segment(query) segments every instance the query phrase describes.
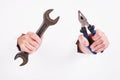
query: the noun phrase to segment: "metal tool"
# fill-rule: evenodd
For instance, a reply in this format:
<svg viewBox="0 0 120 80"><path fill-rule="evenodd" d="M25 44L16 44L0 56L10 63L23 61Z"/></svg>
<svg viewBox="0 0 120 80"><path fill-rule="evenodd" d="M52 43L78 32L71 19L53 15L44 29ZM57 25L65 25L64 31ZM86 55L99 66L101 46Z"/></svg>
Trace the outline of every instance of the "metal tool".
<svg viewBox="0 0 120 80"><path fill-rule="evenodd" d="M92 48L91 50L90 45L94 42L89 36L87 32L86 26L87 27L89 31L90 31L92 35L95 35L96 33L95 29L94 31L95 26L88 23L88 22L85 16L79 11L78 12L78 19L81 24L81 28L80 32L83 33L84 37L89 41L89 44L88 49L94 54L98 54L94 51L92 51Z"/></svg>
<svg viewBox="0 0 120 80"><path fill-rule="evenodd" d="M49 17L50 12L54 11L52 10L54 9L51 9L47 10L44 14L43 19L44 19L42 24L38 30L37 31L36 33L40 38L46 30L50 25L53 25L57 23L59 19L59 16L55 19L54 20ZM28 60L28 57L29 53L22 51L20 52L18 52L15 57L14 60L15 60L20 57L21 58L23 59L23 63L19 65L22 66L26 64L27 64Z"/></svg>

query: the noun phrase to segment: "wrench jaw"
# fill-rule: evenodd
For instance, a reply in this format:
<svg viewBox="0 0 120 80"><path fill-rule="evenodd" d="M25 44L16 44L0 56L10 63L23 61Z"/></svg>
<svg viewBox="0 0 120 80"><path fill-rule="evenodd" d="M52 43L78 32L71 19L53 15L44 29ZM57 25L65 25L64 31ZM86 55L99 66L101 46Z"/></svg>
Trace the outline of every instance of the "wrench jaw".
<svg viewBox="0 0 120 80"><path fill-rule="evenodd" d="M23 51L18 53L17 53L14 59L15 60L18 58L22 58L23 61L24 62L19 65L22 66L26 64L27 64L28 60L28 55L29 53Z"/></svg>
<svg viewBox="0 0 120 80"><path fill-rule="evenodd" d="M51 23L52 21L51 25L53 25L57 23L59 19L59 15L57 18L53 20L51 18Z"/></svg>
<svg viewBox="0 0 120 80"><path fill-rule="evenodd" d="M55 19L54 20L50 18L49 14L54 10L52 9L47 10L44 14L43 19L44 17L44 22L46 22L46 24L51 25L53 25L57 23L59 19L59 16Z"/></svg>

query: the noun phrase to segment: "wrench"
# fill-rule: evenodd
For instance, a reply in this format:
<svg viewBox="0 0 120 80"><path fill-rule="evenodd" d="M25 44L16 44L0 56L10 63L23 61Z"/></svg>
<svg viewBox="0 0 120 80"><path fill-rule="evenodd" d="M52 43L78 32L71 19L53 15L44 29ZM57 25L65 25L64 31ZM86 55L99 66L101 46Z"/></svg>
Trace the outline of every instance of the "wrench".
<svg viewBox="0 0 120 80"><path fill-rule="evenodd" d="M55 19L54 20L49 17L50 12L54 11L52 10L54 9L49 9L44 13L43 18L43 23L42 24L36 32L36 34L40 37L43 35L47 28L51 25L53 25L57 23L59 19L59 16ZM26 64L27 64L28 60L28 57L29 53L24 51L19 51L21 52L18 52L14 58L14 60L15 60L20 57L21 59L22 57L23 63L19 65L22 66Z"/></svg>

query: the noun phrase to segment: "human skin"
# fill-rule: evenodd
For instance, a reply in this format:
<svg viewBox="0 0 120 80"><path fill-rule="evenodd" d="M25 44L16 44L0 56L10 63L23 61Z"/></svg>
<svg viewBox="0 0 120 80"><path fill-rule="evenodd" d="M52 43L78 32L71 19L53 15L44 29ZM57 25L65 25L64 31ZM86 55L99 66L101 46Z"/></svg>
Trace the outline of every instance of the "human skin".
<svg viewBox="0 0 120 80"><path fill-rule="evenodd" d="M24 52L32 53L38 49L41 45L42 41L42 36L41 38L37 36L38 35L32 32L29 32L23 35L18 37L17 42L17 43L19 46L21 51L26 51ZM98 53L105 50L109 45L109 42L106 35L100 30L96 30L96 34L93 36L90 37L95 41L90 45L90 46L93 52L94 51ZM81 35L78 37L79 43L80 41L79 46L80 50L84 53L91 53L89 49L87 47L89 44L88 40L82 35Z"/></svg>
<svg viewBox="0 0 120 80"><path fill-rule="evenodd" d="M18 37L17 42L17 43L19 46L21 51L26 51L24 52L32 53L37 50L40 46L42 42L42 36L41 38L37 36L38 35L32 32L28 32L28 33L22 35Z"/></svg>
<svg viewBox="0 0 120 80"><path fill-rule="evenodd" d="M94 42L90 45L90 47L92 50L93 51L97 52L98 53L105 50L109 45L109 42L107 36L104 34L105 33L100 30L96 30L96 34L93 36L90 37L92 38ZM79 46L80 50L84 53L91 53L89 49L87 47L89 44L88 40L82 35L81 35L78 37L79 43L80 41Z"/></svg>

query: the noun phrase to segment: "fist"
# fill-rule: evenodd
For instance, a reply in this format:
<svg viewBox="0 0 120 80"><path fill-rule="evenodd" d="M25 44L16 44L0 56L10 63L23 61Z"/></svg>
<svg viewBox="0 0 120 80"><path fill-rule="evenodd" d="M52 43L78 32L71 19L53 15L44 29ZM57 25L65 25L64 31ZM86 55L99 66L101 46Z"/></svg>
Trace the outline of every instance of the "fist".
<svg viewBox="0 0 120 80"><path fill-rule="evenodd" d="M109 42L106 35L100 30L96 30L96 34L94 36L90 36L93 40L94 41L90 46L93 52L94 51L98 53L105 50L109 45ZM82 35L80 35L78 39L80 43L79 42L79 47L82 52L85 53L91 53L89 49L86 47L89 46L89 43L87 39Z"/></svg>
<svg viewBox="0 0 120 80"><path fill-rule="evenodd" d="M38 35L32 32L28 32L27 34L24 34L19 37L18 36L17 43L19 46L21 51L26 51L24 52L32 53L32 52L37 50L41 44L42 40Z"/></svg>

